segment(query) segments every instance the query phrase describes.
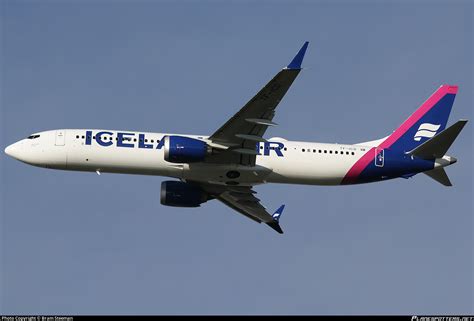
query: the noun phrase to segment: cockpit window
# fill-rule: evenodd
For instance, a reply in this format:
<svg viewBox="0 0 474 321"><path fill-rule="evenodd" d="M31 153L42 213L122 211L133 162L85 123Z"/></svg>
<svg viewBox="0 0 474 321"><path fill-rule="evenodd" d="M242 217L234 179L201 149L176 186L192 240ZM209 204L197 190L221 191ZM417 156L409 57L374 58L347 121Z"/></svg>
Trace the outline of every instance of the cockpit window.
<svg viewBox="0 0 474 321"><path fill-rule="evenodd" d="M26 138L28 139L35 139L40 137L40 135L31 135Z"/></svg>

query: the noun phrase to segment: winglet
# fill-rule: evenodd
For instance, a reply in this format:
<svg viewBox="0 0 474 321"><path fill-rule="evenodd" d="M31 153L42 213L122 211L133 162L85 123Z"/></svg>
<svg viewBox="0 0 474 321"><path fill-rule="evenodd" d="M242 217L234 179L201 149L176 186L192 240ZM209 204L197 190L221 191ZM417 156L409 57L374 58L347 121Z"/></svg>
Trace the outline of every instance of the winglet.
<svg viewBox="0 0 474 321"><path fill-rule="evenodd" d="M279 222L280 217L284 209L285 205L284 204L282 205L276 210L272 216L274 221Z"/></svg>
<svg viewBox="0 0 474 321"><path fill-rule="evenodd" d="M284 69L301 69L301 65L306 51L309 43L310 42L306 41L299 51L288 66Z"/></svg>
<svg viewBox="0 0 474 321"><path fill-rule="evenodd" d="M273 221L265 223L269 226L276 231L281 234L283 234L283 230L281 228L279 224L279 219L284 209L285 205L283 204L276 210L272 216L273 220Z"/></svg>

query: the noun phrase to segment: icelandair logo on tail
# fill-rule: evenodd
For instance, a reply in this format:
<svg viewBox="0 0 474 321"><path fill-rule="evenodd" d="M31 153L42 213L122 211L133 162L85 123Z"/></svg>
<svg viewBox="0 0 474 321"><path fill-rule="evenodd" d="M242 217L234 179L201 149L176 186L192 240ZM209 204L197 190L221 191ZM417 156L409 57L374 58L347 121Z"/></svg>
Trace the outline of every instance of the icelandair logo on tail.
<svg viewBox="0 0 474 321"><path fill-rule="evenodd" d="M440 127L440 125L433 124L429 123L424 123L422 124L421 124L416 133L414 137L415 142L416 141L420 141L422 137L430 138L435 136L437 132L437 131Z"/></svg>

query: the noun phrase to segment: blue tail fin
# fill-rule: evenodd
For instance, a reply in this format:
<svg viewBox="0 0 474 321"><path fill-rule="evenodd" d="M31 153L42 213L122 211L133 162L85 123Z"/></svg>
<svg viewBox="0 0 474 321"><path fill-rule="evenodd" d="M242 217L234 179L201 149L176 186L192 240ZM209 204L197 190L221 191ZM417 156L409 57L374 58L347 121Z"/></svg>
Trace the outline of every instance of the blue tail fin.
<svg viewBox="0 0 474 321"><path fill-rule="evenodd" d="M457 86L443 85L435 92L397 129L378 147L381 148L388 148L405 151L409 151L426 141L445 129L458 88Z"/></svg>

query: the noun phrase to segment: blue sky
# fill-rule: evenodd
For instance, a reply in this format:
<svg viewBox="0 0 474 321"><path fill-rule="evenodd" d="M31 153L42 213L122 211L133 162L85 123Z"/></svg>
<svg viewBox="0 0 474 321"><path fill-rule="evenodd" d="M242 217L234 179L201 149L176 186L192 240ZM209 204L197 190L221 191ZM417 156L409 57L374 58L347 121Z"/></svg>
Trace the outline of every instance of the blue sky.
<svg viewBox="0 0 474 321"><path fill-rule="evenodd" d="M65 172L30 167L1 154L1 257L0 313L61 314L441 314L473 313L473 133L470 122L448 153L460 161L446 170L455 186L448 189L423 175L376 184L339 187L268 185L256 188L269 209L287 204L281 223L286 234L281 235L238 214L218 202L208 202L198 209L165 208L158 203L161 177ZM278 108L275 121L281 125L268 130L266 137L278 136L293 140L354 143L388 135L443 83L460 85L449 123L462 118L472 119L473 93L473 4L467 1L366 1L362 2L328 1L135 1L1 1L1 141L3 147L37 131L62 128L100 128L210 135L240 108L282 67L288 63L306 39L310 42L301 73Z"/></svg>

